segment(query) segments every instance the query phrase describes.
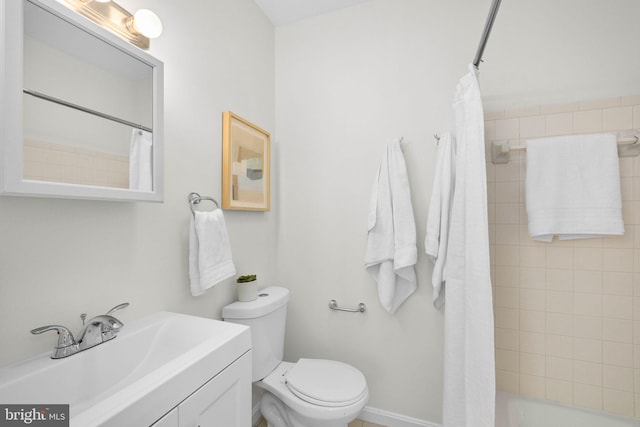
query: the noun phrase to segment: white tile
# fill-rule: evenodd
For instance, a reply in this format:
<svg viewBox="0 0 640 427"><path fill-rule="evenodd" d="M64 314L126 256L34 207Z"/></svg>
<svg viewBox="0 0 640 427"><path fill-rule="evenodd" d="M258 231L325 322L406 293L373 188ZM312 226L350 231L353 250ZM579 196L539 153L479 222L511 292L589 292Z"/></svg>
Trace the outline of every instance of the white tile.
<svg viewBox="0 0 640 427"><path fill-rule="evenodd" d="M569 339L565 336L555 335L546 335L546 352L547 356L550 356L564 358L573 358L573 340Z"/></svg>
<svg viewBox="0 0 640 427"><path fill-rule="evenodd" d="M519 324L520 320L519 310L510 308L494 307L495 326L498 327L508 329L517 329L521 326Z"/></svg>
<svg viewBox="0 0 640 427"><path fill-rule="evenodd" d="M540 376L545 376L545 355L526 353L520 352L520 373L524 374Z"/></svg>
<svg viewBox="0 0 640 427"><path fill-rule="evenodd" d="M494 285L499 286L519 286L519 272L517 267L507 266L495 266L494 271L495 269L495 274Z"/></svg>
<svg viewBox="0 0 640 427"><path fill-rule="evenodd" d="M572 273L574 274L573 288L576 292L587 293L602 293L603 281L603 275L601 271L576 270Z"/></svg>
<svg viewBox="0 0 640 427"><path fill-rule="evenodd" d="M546 381L544 377L524 374L520 374L520 394L529 397L541 399L544 399L546 394Z"/></svg>
<svg viewBox="0 0 640 427"><path fill-rule="evenodd" d="M544 311L540 311L522 310L522 308L519 312L519 325L520 331L536 332L541 333L545 333L546 326L545 321L546 316Z"/></svg>
<svg viewBox="0 0 640 427"><path fill-rule="evenodd" d="M573 291L574 285L573 283L574 279L574 271L565 269L546 269L546 281L548 290L561 291L566 291L570 292Z"/></svg>
<svg viewBox="0 0 640 427"><path fill-rule="evenodd" d="M621 319L603 318L602 322L603 340L630 344L633 343L633 321Z"/></svg>
<svg viewBox="0 0 640 427"><path fill-rule="evenodd" d="M556 313L546 312L546 332L549 334L572 336L573 334L573 319L572 314Z"/></svg>
<svg viewBox="0 0 640 427"><path fill-rule="evenodd" d="M573 359L578 360L597 363L602 362L603 356L603 343L599 340L584 338L573 338Z"/></svg>
<svg viewBox="0 0 640 427"><path fill-rule="evenodd" d="M566 313L570 314L573 313L573 295L571 292L557 291L547 290L546 295L546 308L547 312L562 313Z"/></svg>
<svg viewBox="0 0 640 427"><path fill-rule="evenodd" d="M573 131L577 134L598 132L602 132L602 110L594 110L582 111L573 113Z"/></svg>
<svg viewBox="0 0 640 427"><path fill-rule="evenodd" d="M544 247L528 246L520 246L520 265L525 267L544 268L546 265L546 252Z"/></svg>
<svg viewBox="0 0 640 427"><path fill-rule="evenodd" d="M580 110L591 110L608 108L617 107L621 105L621 97L615 97L613 98L609 98L601 99L586 101L580 103Z"/></svg>
<svg viewBox="0 0 640 427"><path fill-rule="evenodd" d="M519 333L520 340L519 345L520 351L529 353L545 355L546 353L546 338L544 333L521 331Z"/></svg>
<svg viewBox="0 0 640 427"><path fill-rule="evenodd" d="M592 294L576 292L574 295L574 302L573 306L574 310L574 314L578 315L589 316L602 316L602 296L598 294Z"/></svg>
<svg viewBox="0 0 640 427"><path fill-rule="evenodd" d="M581 270L601 270L603 262L603 249L597 248L581 248L576 247L573 252L574 258L574 268Z"/></svg>
<svg viewBox="0 0 640 427"><path fill-rule="evenodd" d="M603 284L602 293L607 294L633 297L634 284L633 286L633 273L623 272L603 272Z"/></svg>
<svg viewBox="0 0 640 427"><path fill-rule="evenodd" d="M508 119L495 119L495 137L497 140L514 139L519 138L519 119L515 118Z"/></svg>
<svg viewBox="0 0 640 427"><path fill-rule="evenodd" d="M525 288L544 289L546 288L545 270L543 268L539 268L519 267L519 274L520 286Z"/></svg>
<svg viewBox="0 0 640 427"><path fill-rule="evenodd" d="M629 106L624 107L608 108L602 111L603 127L603 131L625 130L633 128L633 109Z"/></svg>
<svg viewBox="0 0 640 427"><path fill-rule="evenodd" d="M568 269L572 269L574 264L574 251L573 247L560 247L551 245L546 248L546 268Z"/></svg>
<svg viewBox="0 0 640 427"><path fill-rule="evenodd" d="M634 401L633 394L630 392L615 390L605 388L604 391L603 407L605 411L628 417L633 417L635 412L634 409L635 404Z"/></svg>
<svg viewBox="0 0 640 427"><path fill-rule="evenodd" d="M602 302L603 316L611 318L633 320L633 301L629 296L609 295L603 295Z"/></svg>
<svg viewBox="0 0 640 427"><path fill-rule="evenodd" d="M517 372L519 371L519 352L501 349L496 349L495 352L496 365L496 369Z"/></svg>
<svg viewBox="0 0 640 427"><path fill-rule="evenodd" d="M519 288L515 287L508 287L496 286L494 295L495 303L495 307L514 308L519 308Z"/></svg>
<svg viewBox="0 0 640 427"><path fill-rule="evenodd" d="M529 117L521 117L519 127L520 125L520 138L530 138L541 137L545 136L546 129L546 125L545 116L531 116Z"/></svg>
<svg viewBox="0 0 640 427"><path fill-rule="evenodd" d="M605 365L603 367L603 387L623 391L634 392L634 373L632 368L628 368Z"/></svg>
<svg viewBox="0 0 640 427"><path fill-rule="evenodd" d="M519 374L516 372L508 371L500 369L496 369L496 385L497 389L513 393L519 393Z"/></svg>
<svg viewBox="0 0 640 427"><path fill-rule="evenodd" d="M587 384L597 386L602 386L603 368L601 363L584 361L574 360L573 363L573 369L574 381L577 383Z"/></svg>
<svg viewBox="0 0 640 427"><path fill-rule="evenodd" d="M546 298L545 291L536 289L526 288L520 288L520 308L524 310L545 311L546 302Z"/></svg>
<svg viewBox="0 0 640 427"><path fill-rule="evenodd" d="M569 381L573 381L573 360L565 358L547 357L546 360L546 377L557 379Z"/></svg>
<svg viewBox="0 0 640 427"><path fill-rule="evenodd" d="M546 116L546 136L553 136L568 135L573 132L573 114L568 112L563 112L565 113L551 114Z"/></svg>
<svg viewBox="0 0 640 427"><path fill-rule="evenodd" d="M603 270L607 271L622 272L634 272L634 256L633 249L615 249L605 248L603 254Z"/></svg>
<svg viewBox="0 0 640 427"><path fill-rule="evenodd" d="M603 391L601 387L591 385L575 383L574 386L574 404L585 408L598 411L602 410L603 402Z"/></svg>
<svg viewBox="0 0 640 427"><path fill-rule="evenodd" d="M634 359L634 350L632 344L620 343L605 341L603 343L602 353L603 363L616 366L633 368Z"/></svg>
<svg viewBox="0 0 640 427"><path fill-rule="evenodd" d="M518 330L510 329L499 328L495 328L495 344L496 348L514 351L520 351L520 334Z"/></svg>
<svg viewBox="0 0 640 427"><path fill-rule="evenodd" d="M573 318L573 333L575 337L583 338L598 339L602 339L603 332L602 321L601 317L590 316L574 315Z"/></svg>
<svg viewBox="0 0 640 427"><path fill-rule="evenodd" d="M546 383L546 399L564 403L569 404L573 403L573 382L547 378Z"/></svg>

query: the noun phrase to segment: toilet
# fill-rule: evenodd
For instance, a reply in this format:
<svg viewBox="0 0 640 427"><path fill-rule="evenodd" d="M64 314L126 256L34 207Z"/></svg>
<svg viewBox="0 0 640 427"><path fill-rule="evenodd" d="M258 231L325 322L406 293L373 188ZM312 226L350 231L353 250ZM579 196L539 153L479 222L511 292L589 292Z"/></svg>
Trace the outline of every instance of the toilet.
<svg viewBox="0 0 640 427"><path fill-rule="evenodd" d="M223 320L250 326L252 339L252 380L254 384L264 390L260 408L270 427L346 427L348 423L356 418L368 401L369 393L364 375L356 368L347 364L333 360L300 358L296 363L282 361L284 342L287 304L289 300L289 289L274 286L260 290L257 300L246 302L235 302L224 307L222 311Z"/></svg>

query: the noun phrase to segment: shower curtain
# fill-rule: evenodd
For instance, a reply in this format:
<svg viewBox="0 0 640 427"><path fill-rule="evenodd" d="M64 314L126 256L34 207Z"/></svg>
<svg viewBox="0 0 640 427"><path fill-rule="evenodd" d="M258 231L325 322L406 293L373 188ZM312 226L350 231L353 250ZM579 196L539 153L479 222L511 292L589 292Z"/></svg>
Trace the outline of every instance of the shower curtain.
<svg viewBox="0 0 640 427"><path fill-rule="evenodd" d="M484 118L476 67L469 65L470 71L459 80L454 99L455 126L457 145L455 187L451 212L449 236L445 270L446 285L443 412L443 427L494 427L495 411L495 374L494 331L490 271L484 132Z"/></svg>

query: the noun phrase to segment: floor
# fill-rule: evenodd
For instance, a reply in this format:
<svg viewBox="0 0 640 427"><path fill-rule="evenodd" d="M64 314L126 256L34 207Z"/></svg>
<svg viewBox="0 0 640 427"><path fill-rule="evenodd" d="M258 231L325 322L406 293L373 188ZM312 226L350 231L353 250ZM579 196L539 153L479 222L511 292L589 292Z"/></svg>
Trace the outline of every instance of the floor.
<svg viewBox="0 0 640 427"><path fill-rule="evenodd" d="M357 419L348 424L348 427L386 427L381 425L380 425ZM257 424L253 427L267 427L267 423L265 419L261 417Z"/></svg>

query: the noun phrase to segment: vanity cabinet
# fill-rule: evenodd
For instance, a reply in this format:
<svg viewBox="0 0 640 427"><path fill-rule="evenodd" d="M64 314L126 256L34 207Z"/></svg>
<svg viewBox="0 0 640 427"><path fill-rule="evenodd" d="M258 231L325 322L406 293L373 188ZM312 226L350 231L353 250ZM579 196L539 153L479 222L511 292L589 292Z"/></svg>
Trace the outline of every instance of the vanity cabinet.
<svg viewBox="0 0 640 427"><path fill-rule="evenodd" d="M216 426L235 427L251 427L251 351L248 351L198 389L162 418L152 425L155 427L212 427Z"/></svg>

